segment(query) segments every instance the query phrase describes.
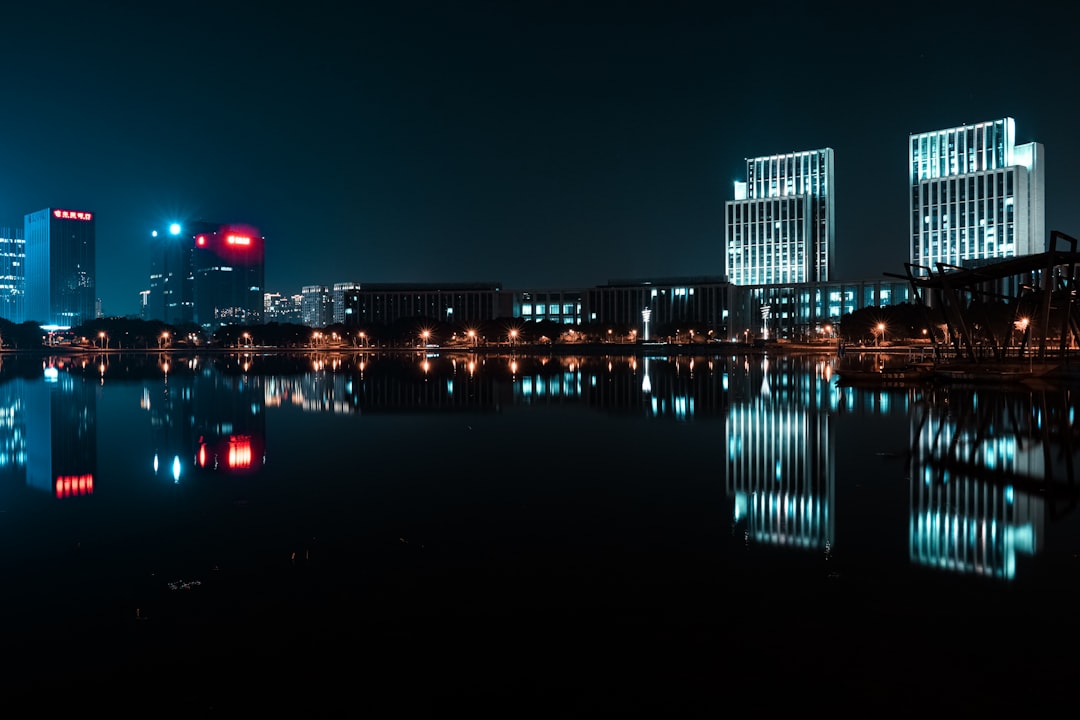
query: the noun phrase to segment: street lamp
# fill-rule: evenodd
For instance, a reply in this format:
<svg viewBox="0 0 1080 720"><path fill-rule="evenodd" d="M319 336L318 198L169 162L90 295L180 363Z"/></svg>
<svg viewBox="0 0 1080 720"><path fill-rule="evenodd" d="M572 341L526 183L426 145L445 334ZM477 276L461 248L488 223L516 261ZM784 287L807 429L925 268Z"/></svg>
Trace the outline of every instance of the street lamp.
<svg viewBox="0 0 1080 720"><path fill-rule="evenodd" d="M430 331L425 329L421 332L422 346L426 348L427 346L430 335Z"/></svg>
<svg viewBox="0 0 1080 720"><path fill-rule="evenodd" d="M514 346L518 335L518 330L516 328L509 330L509 338L511 346Z"/></svg>
<svg viewBox="0 0 1080 720"><path fill-rule="evenodd" d="M1029 338L1029 332L1030 320L1026 317L1021 317L1017 323L1018 326L1022 333L1020 350L1021 354L1021 358L1025 354L1029 352L1027 347ZM1029 361L1029 367L1030 365L1030 359Z"/></svg>
<svg viewBox="0 0 1080 720"><path fill-rule="evenodd" d="M98 338L99 336L99 348L107 349L108 343L108 338L107 334L103 331L99 331Z"/></svg>
<svg viewBox="0 0 1080 720"><path fill-rule="evenodd" d="M162 348L167 347L170 335L167 331L161 334L159 345L159 349Z"/></svg>
<svg viewBox="0 0 1080 720"><path fill-rule="evenodd" d="M886 325L883 323L879 322L877 326L878 334L877 338L879 347L883 339Z"/></svg>
<svg viewBox="0 0 1080 720"><path fill-rule="evenodd" d="M470 342L473 347L476 347L476 331L473 329L469 329L467 332Z"/></svg>

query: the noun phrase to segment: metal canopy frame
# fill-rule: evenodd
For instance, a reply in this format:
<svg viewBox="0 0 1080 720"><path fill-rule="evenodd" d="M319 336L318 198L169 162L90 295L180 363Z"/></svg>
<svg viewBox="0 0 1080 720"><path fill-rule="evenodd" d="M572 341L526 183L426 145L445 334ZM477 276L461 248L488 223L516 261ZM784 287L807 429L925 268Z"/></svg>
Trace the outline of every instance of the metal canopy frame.
<svg viewBox="0 0 1080 720"><path fill-rule="evenodd" d="M947 344L947 337L940 341L932 331L934 326L930 316L927 293L932 293L943 314L949 336L956 339L958 355L975 363L985 359L977 343L978 339L989 341L991 358L1005 360L1009 337L996 337L989 316L972 317L970 299L993 299L1015 304L1028 297L1037 300L1039 322L1035 326L1038 332L1038 359L1046 360L1051 307L1061 310L1059 331L1059 357L1066 358L1070 334L1080 342L1080 328L1074 308L1077 302L1077 269L1080 265L1080 252L1076 251L1080 241L1059 231L1051 231L1048 252L1010 258L978 267L961 267L939 262L932 268L905 262L905 275L889 273L884 275L908 280L913 296L922 308L937 357ZM1004 294L994 289L999 281L1039 273L1041 287L1037 289L1028 284L1012 283L1019 291L1014 294ZM976 336L971 326L984 321L987 333ZM1025 335L1020 351L1025 351L1028 339ZM1058 246L1063 242L1067 249Z"/></svg>

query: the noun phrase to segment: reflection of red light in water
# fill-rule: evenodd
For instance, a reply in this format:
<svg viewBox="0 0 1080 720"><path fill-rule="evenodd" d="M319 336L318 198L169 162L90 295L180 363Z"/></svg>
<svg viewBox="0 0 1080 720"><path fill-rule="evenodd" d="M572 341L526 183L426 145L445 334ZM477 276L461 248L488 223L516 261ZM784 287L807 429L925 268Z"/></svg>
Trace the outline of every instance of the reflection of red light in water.
<svg viewBox="0 0 1080 720"><path fill-rule="evenodd" d="M228 444L227 461L227 467L235 469L251 467L252 461L252 453L251 440L249 436L230 436Z"/></svg>
<svg viewBox="0 0 1080 720"><path fill-rule="evenodd" d="M61 498L82 495L88 495L93 493L93 477L90 473L76 476L57 476L55 484L57 498Z"/></svg>

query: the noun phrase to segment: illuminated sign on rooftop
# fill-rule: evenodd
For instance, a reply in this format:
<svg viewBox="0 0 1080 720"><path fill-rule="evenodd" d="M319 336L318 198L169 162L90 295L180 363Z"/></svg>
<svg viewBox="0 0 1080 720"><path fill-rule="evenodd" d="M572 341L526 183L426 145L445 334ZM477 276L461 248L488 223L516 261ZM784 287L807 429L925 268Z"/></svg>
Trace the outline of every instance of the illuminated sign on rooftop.
<svg viewBox="0 0 1080 720"><path fill-rule="evenodd" d="M88 221L92 219L92 213L88 212L57 209L53 211L54 218L63 219L70 219Z"/></svg>
<svg viewBox="0 0 1080 720"><path fill-rule="evenodd" d="M246 246L250 245L252 241L250 237L247 236L230 234L225 237L228 245L242 245Z"/></svg>

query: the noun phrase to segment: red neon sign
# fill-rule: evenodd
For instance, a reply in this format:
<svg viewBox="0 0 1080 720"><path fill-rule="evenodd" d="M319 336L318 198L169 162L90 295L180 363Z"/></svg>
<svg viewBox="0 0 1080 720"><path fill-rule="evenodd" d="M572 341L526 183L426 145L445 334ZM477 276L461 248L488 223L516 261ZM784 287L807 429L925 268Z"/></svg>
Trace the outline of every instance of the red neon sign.
<svg viewBox="0 0 1080 720"><path fill-rule="evenodd" d="M55 483L56 498L61 498L80 495L88 495L93 493L93 478L92 474L85 474L74 476L57 476Z"/></svg>
<svg viewBox="0 0 1080 720"><path fill-rule="evenodd" d="M85 221L90 221L92 218L92 213L88 212L57 209L53 211L54 218L63 219L71 219Z"/></svg>
<svg viewBox="0 0 1080 720"><path fill-rule="evenodd" d="M201 247L201 246L205 246L207 241L205 236L203 235L199 235L196 239L196 244Z"/></svg>
<svg viewBox="0 0 1080 720"><path fill-rule="evenodd" d="M246 236L229 234L226 237L227 244L232 245L242 245L246 246L250 245L252 241L250 237Z"/></svg>

